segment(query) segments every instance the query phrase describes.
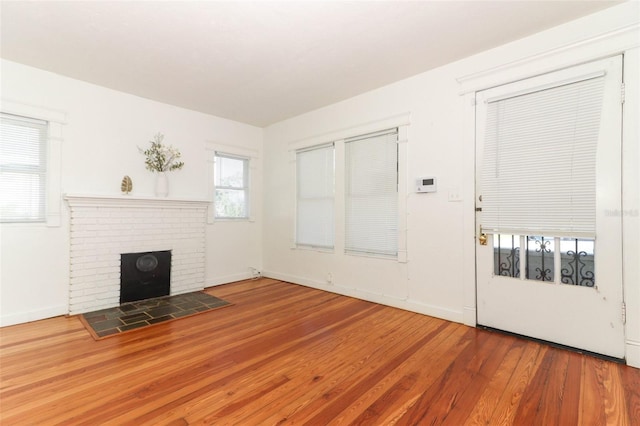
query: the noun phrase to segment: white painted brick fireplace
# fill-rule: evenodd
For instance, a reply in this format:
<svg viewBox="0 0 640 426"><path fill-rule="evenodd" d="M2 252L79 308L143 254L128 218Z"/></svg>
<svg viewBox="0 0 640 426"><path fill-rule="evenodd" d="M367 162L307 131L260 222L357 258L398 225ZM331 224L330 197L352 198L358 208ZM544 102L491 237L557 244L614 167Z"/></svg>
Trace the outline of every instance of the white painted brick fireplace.
<svg viewBox="0 0 640 426"><path fill-rule="evenodd" d="M120 287L120 254L168 250L172 250L170 293L174 295L203 289L205 280L205 232L208 201L142 197L65 195L71 209L70 228L70 263L69 314L78 314L119 305Z"/></svg>

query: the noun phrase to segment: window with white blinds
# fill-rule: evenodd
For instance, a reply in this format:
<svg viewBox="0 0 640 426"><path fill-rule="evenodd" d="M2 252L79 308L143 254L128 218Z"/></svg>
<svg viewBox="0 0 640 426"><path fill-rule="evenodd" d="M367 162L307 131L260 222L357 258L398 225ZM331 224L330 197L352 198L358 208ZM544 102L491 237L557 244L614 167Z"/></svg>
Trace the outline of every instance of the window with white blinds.
<svg viewBox="0 0 640 426"><path fill-rule="evenodd" d="M596 150L598 141L603 101L604 79L602 73L566 82L488 100L482 175L482 230L489 233L532 235L551 235L567 237L593 237L595 232L596 186Z"/></svg>
<svg viewBox="0 0 640 426"><path fill-rule="evenodd" d="M398 150L397 144L398 134L397 129L345 139L345 181L346 185L345 204L345 250L349 253L359 253L397 257L398 247Z"/></svg>
<svg viewBox="0 0 640 426"><path fill-rule="evenodd" d="M335 230L334 223L334 144L328 144L296 151L297 206L296 235L296 245L301 246L324 248L330 249L334 247Z"/></svg>
<svg viewBox="0 0 640 426"><path fill-rule="evenodd" d="M10 114L0 113L0 221L5 222L45 222L46 178L48 122Z"/></svg>

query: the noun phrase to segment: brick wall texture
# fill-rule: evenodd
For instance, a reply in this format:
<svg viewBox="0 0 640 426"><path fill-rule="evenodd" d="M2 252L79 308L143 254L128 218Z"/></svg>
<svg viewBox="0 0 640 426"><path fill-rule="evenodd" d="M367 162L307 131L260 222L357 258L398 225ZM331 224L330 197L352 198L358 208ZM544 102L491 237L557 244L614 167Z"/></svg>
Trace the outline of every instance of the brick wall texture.
<svg viewBox="0 0 640 426"><path fill-rule="evenodd" d="M120 254L168 250L172 250L171 281L171 295L201 290L204 288L205 272L205 243L206 205L198 204L186 207L182 205L173 206L168 202L147 207L133 206L71 206L69 314L78 314L119 305L120 285Z"/></svg>

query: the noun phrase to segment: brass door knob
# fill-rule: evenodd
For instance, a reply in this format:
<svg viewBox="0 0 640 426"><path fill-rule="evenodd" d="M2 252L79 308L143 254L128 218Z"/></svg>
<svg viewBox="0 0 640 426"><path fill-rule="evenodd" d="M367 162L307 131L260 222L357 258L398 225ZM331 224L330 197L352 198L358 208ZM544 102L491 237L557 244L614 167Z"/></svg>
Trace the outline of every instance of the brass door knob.
<svg viewBox="0 0 640 426"><path fill-rule="evenodd" d="M478 238L479 244L482 245L487 245L488 238L486 234L482 233Z"/></svg>

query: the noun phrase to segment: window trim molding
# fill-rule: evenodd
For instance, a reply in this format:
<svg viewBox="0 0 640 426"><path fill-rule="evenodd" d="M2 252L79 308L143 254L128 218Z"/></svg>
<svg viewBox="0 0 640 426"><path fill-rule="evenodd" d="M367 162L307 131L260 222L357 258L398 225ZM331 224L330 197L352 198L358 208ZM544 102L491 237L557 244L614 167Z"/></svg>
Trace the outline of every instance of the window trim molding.
<svg viewBox="0 0 640 426"><path fill-rule="evenodd" d="M62 167L63 126L67 124L67 113L63 111L25 103L3 98L0 101L0 110L5 113L43 120L48 122L47 149L47 166L45 197L45 220L44 225L48 227L61 227L62 199L61 177ZM4 223L3 226L37 226L39 223L28 223Z"/></svg>
<svg viewBox="0 0 640 426"><path fill-rule="evenodd" d="M298 150L328 143L342 141L349 138L376 132L384 129L388 129L396 127L399 129L404 126L411 125L411 112L405 112L394 115L351 126L346 127L300 139L293 140L288 143L288 150L294 152Z"/></svg>
<svg viewBox="0 0 640 426"><path fill-rule="evenodd" d="M572 67L579 64L591 62L617 55L623 52L640 47L640 43L636 36L636 32L640 29L640 23L635 22L605 31L598 34L586 36L579 39L559 46L555 46L534 54L523 56L515 56L512 60L503 62L494 66L456 77L456 82L460 85L459 96L465 96L469 94L520 81Z"/></svg>
<svg viewBox="0 0 640 426"><path fill-rule="evenodd" d="M214 224L220 222L234 222L238 223L255 222L255 209L250 207L256 205L256 191L251 188L255 188L256 178L257 162L259 158L259 151L247 148L230 145L212 141L206 141L205 145L207 164L207 190L209 201L207 216L207 224ZM240 159L248 159L248 185L247 189L249 197L248 201L249 209L249 216L241 218L217 218L215 215L215 185L214 166L216 154L217 153Z"/></svg>

